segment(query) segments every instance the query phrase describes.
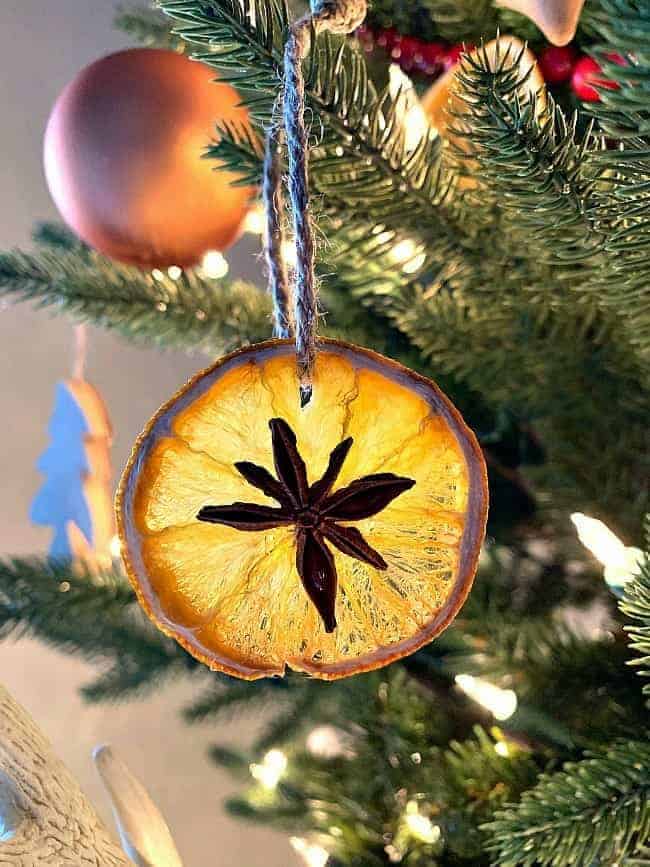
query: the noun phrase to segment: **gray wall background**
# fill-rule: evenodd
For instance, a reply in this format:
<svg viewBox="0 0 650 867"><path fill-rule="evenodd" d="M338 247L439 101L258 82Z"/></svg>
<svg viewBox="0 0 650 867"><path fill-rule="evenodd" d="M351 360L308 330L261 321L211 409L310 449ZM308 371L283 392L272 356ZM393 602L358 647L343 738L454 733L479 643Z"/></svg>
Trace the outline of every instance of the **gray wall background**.
<svg viewBox="0 0 650 867"><path fill-rule="evenodd" d="M297 862L284 835L232 821L222 813L221 801L234 787L229 778L207 762L205 752L211 742L238 742L255 730L255 720L226 722L216 725L188 728L177 713L199 684L169 684L147 699L117 706L84 706L77 695L78 686L91 677L92 667L29 640L0 644L0 679L35 717L102 814L110 821L106 800L91 763L90 753L96 743L111 742L148 787L170 823L187 867L286 867ZM31 226L38 219L54 219L58 216L46 190L41 159L42 136L49 111L60 90L84 64L128 44L126 37L112 28L113 0L0 0L0 249L28 245ZM23 306L0 308L0 374L2 383L1 488L0 554L29 555L46 551L49 531L29 525L28 506L41 481L33 465L47 443L46 428L57 378L68 375L72 350L70 322ZM115 428L114 464L118 471L124 463L134 439L151 413L208 359L204 357L135 349L104 332L91 332L87 377L99 387L110 409ZM228 256L234 272L255 273L257 266L250 245Z"/></svg>

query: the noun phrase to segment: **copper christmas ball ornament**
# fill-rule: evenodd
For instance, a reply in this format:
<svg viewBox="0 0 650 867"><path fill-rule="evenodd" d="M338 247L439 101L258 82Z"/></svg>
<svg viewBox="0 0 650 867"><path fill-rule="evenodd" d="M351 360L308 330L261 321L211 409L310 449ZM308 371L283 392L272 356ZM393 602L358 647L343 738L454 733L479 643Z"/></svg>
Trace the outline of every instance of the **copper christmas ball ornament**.
<svg viewBox="0 0 650 867"><path fill-rule="evenodd" d="M220 169L217 161L202 159L205 148L217 138L216 123L248 124L248 115L236 91L230 85L214 81L215 73L208 67L169 50L133 49L112 54L87 66L67 85L55 103L46 130L44 146L45 172L50 192L65 221L85 242L115 260L144 267L195 264L208 249L224 250L237 239L252 195L251 188L231 185L238 176Z"/></svg>

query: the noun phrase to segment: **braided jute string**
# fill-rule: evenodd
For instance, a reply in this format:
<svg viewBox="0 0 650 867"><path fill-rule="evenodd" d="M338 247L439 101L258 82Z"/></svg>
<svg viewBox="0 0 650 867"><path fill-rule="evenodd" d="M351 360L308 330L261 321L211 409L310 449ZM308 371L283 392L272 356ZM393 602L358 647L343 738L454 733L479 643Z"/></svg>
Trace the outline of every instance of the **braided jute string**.
<svg viewBox="0 0 650 867"><path fill-rule="evenodd" d="M286 267L282 257L280 142L280 132L275 116L267 136L264 170L263 191L267 217L266 255L269 271L269 288L274 302L275 334L295 338L301 407L308 403L312 394L312 376L316 355L318 311L318 298L314 267L315 247L309 204L308 171L308 143L304 117L305 101L302 62L310 48L312 30L315 35L324 30L340 34L350 33L363 22L366 12L366 0L311 0L311 13L302 17L291 26L284 53L284 76L283 91L278 101L283 102L283 116L288 158L288 188L292 213L296 255L293 318L290 314Z"/></svg>
<svg viewBox="0 0 650 867"><path fill-rule="evenodd" d="M280 98L274 107L272 122L267 133L265 148L262 195L267 222L265 244L265 255L268 272L268 287L273 300L274 316L274 337L287 338L293 336L293 328L287 270L282 251L284 236L282 224L283 201L281 181L281 167L280 152L282 144L282 128L276 115L280 105Z"/></svg>

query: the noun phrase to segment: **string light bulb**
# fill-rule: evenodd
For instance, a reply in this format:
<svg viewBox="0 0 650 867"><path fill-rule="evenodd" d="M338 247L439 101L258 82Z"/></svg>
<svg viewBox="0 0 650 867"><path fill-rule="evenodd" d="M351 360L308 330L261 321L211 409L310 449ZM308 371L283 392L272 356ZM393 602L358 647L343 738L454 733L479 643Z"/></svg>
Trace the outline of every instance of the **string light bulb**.
<svg viewBox="0 0 650 867"><path fill-rule="evenodd" d="M167 273L170 279L175 280L179 279L182 274L182 269L177 265L172 265L167 268Z"/></svg>
<svg viewBox="0 0 650 867"><path fill-rule="evenodd" d="M417 251L416 243L412 240L407 238L400 241L392 248L390 255L395 262L399 263L408 261Z"/></svg>
<svg viewBox="0 0 650 867"><path fill-rule="evenodd" d="M467 674L460 674L455 677L455 683L466 695L488 710L497 720L506 720L514 714L517 708L517 697L514 691L502 689L480 678Z"/></svg>
<svg viewBox="0 0 650 867"><path fill-rule="evenodd" d="M250 765L250 772L254 779L267 789L274 789L282 777L287 767L287 757L281 750L273 749L265 754L262 763L254 763Z"/></svg>
<svg viewBox="0 0 650 867"><path fill-rule="evenodd" d="M409 238L404 238L396 243L390 251L389 255L392 261L398 264L402 264L402 269L405 273L412 274L419 270L424 263L427 254L417 245L415 241Z"/></svg>
<svg viewBox="0 0 650 867"><path fill-rule="evenodd" d="M263 235L265 228L265 218L264 211L261 205L256 205L248 212L244 220L243 227L244 232L257 235Z"/></svg>
<svg viewBox="0 0 650 867"><path fill-rule="evenodd" d="M643 559L643 552L639 548L627 546L601 521L576 511L569 517L576 528L579 540L604 567L604 579L613 592L620 596L626 583L639 572Z"/></svg>
<svg viewBox="0 0 650 867"><path fill-rule="evenodd" d="M440 827L431 822L429 818L421 814L416 801L410 800L406 805L403 820L405 826L411 836L422 843L433 844L439 841L441 834Z"/></svg>
<svg viewBox="0 0 650 867"><path fill-rule="evenodd" d="M121 544L119 536L116 533L111 539L109 546L109 551L112 559L117 559L121 556Z"/></svg>
<svg viewBox="0 0 650 867"><path fill-rule="evenodd" d="M329 858L329 853L322 847L316 844L310 843L303 838L297 837L291 837L289 842L296 853L300 855L308 867L325 867Z"/></svg>
<svg viewBox="0 0 650 867"><path fill-rule="evenodd" d="M389 94L397 104L397 110L401 116L404 129L404 145L407 153L414 151L431 128L411 80L401 69L397 64L391 64L389 68Z"/></svg>
<svg viewBox="0 0 650 867"><path fill-rule="evenodd" d="M228 272L229 266L227 261L220 251L214 250L209 250L204 255L201 262L201 269L204 275L211 279L219 279L224 277Z"/></svg>
<svg viewBox="0 0 650 867"><path fill-rule="evenodd" d="M313 729L306 738L306 748L312 755L326 759L331 759L339 757L354 755L348 742L345 732L331 725L321 725Z"/></svg>

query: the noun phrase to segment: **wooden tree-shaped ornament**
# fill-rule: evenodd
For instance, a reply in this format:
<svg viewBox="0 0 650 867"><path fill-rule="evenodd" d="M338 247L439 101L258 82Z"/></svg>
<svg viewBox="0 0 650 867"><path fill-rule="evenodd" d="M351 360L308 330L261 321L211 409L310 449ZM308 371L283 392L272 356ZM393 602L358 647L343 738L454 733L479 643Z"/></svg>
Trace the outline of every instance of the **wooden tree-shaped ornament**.
<svg viewBox="0 0 650 867"><path fill-rule="evenodd" d="M111 470L110 453L112 430L105 404L96 389L83 379L74 378L58 383L56 390L55 405L48 428L51 444L38 460L37 468L47 477L32 504L31 518L34 523L53 527L54 533L49 552L52 557L72 560L95 572L111 564L110 544L114 533L111 487Z"/></svg>

